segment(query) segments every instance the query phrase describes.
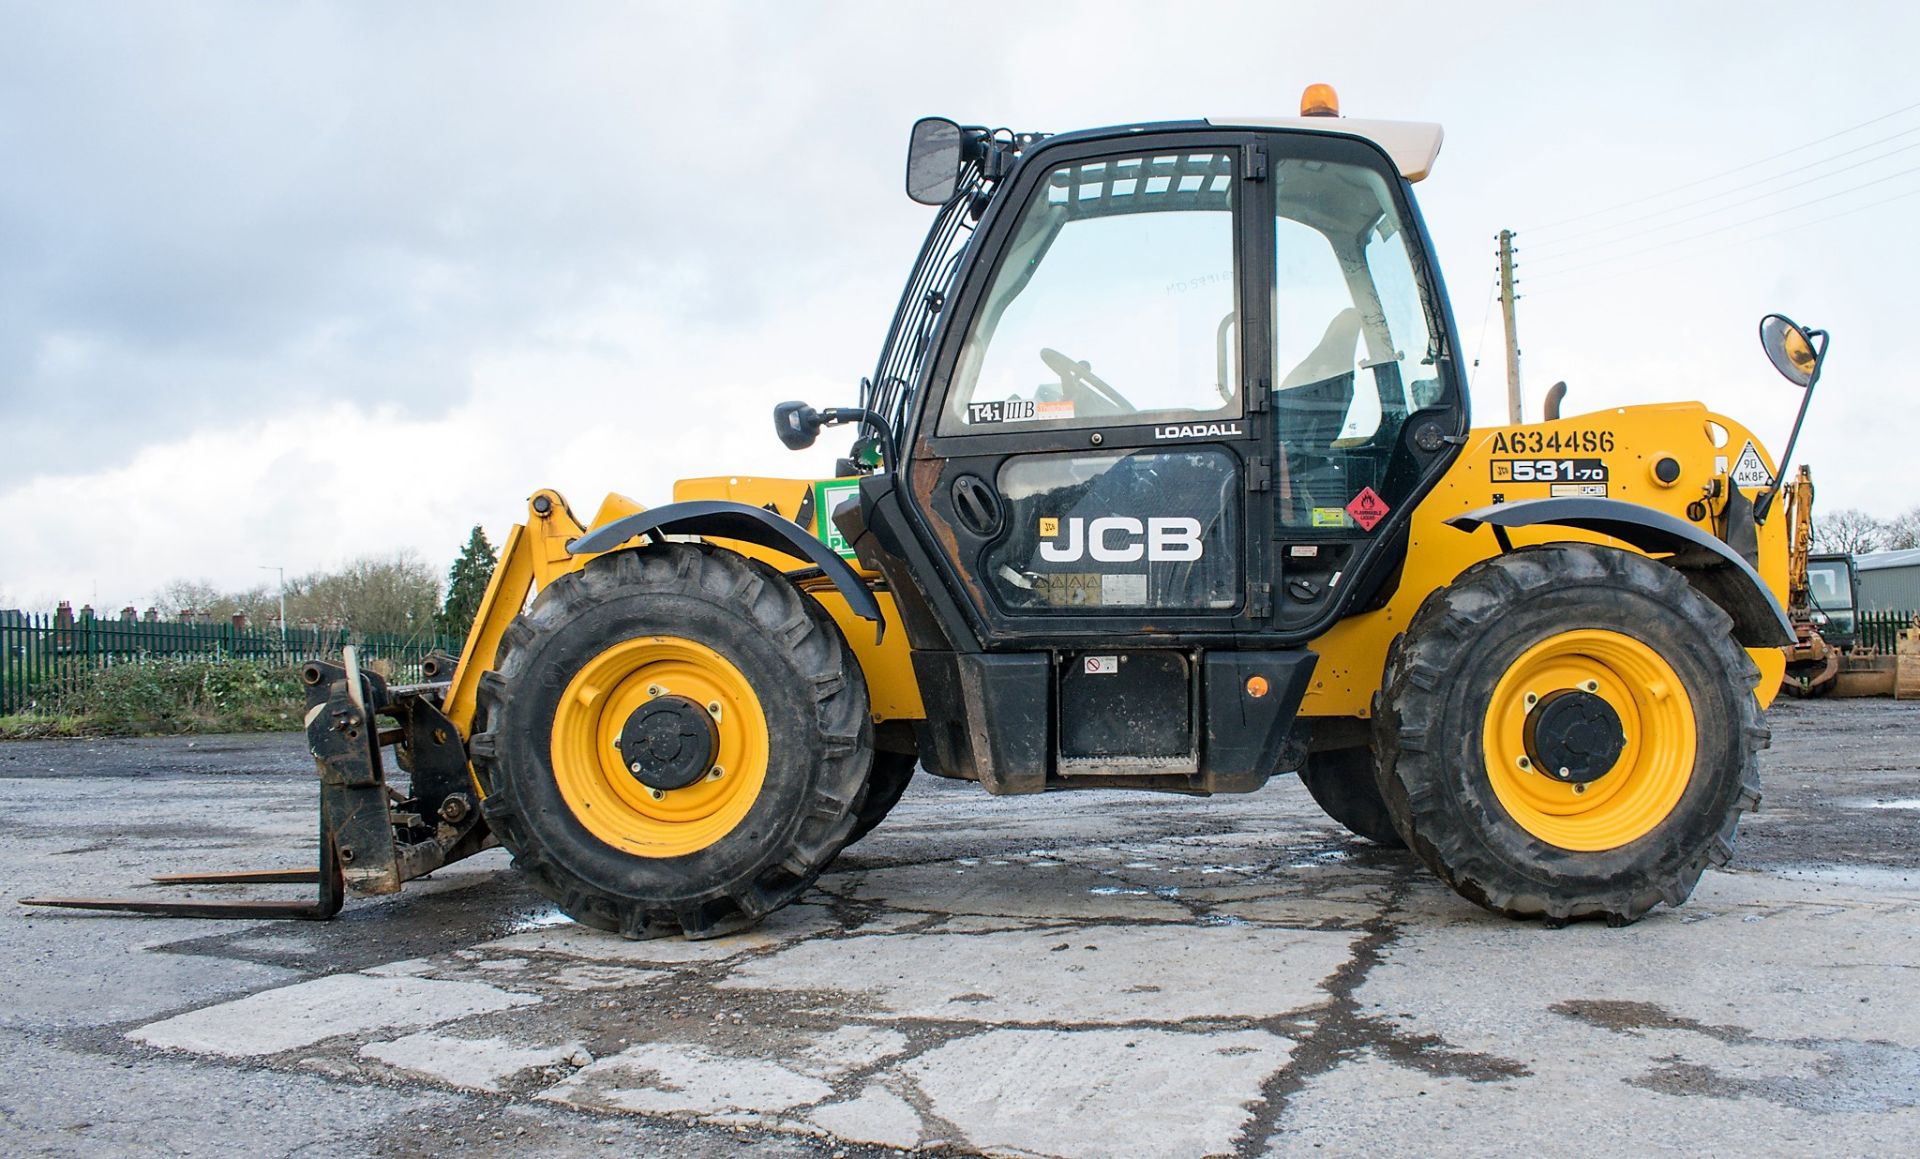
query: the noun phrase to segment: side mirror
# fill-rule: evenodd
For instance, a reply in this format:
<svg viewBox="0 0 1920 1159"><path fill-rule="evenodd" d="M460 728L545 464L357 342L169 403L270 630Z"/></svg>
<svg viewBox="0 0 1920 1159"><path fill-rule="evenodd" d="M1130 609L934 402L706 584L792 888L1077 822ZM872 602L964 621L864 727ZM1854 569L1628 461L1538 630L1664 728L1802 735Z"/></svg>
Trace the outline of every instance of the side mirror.
<svg viewBox="0 0 1920 1159"><path fill-rule="evenodd" d="M813 408L804 402L789 401L777 404L774 410L774 421L778 438L790 450L802 450L813 446L823 422L822 416Z"/></svg>
<svg viewBox="0 0 1920 1159"><path fill-rule="evenodd" d="M1764 350L1777 371L1791 382L1803 389L1803 398L1773 480L1753 504L1754 522L1759 525L1765 522L1776 498L1780 494L1820 371L1829 340L1827 331L1804 329L1783 315L1771 314L1764 316L1759 327Z"/></svg>
<svg viewBox="0 0 1920 1159"><path fill-rule="evenodd" d="M1808 332L1783 315L1769 314L1763 318L1760 327L1760 335L1764 350L1775 369L1783 376L1801 388L1810 388L1818 376L1819 365L1825 344L1816 350L1813 339L1819 332Z"/></svg>
<svg viewBox="0 0 1920 1159"><path fill-rule="evenodd" d="M924 205L937 206L946 204L957 191L962 163L963 132L954 121L929 116L916 122L911 130L906 173L906 191L911 200Z"/></svg>

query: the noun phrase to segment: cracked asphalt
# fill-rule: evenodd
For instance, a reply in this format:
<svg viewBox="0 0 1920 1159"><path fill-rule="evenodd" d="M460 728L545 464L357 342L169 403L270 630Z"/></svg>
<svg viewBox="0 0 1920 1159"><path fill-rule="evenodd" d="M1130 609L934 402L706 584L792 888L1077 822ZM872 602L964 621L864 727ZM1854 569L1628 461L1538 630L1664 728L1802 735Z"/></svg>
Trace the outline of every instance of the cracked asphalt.
<svg viewBox="0 0 1920 1159"><path fill-rule="evenodd" d="M1623 929L1507 923L1458 900L1407 857L1346 836L1290 777L1255 795L1199 801L1121 793L994 800L970 786L919 777L891 819L845 856L804 899L748 934L711 942L632 942L572 925L520 882L497 849L325 923L172 921L7 908L0 915L0 1151L10 1155L411 1155L456 1149L482 1155L870 1156L902 1150L1026 1156L1400 1154L1915 1154L1920 1122L1920 703L1835 701L1777 705L1762 810L1747 822L1734 864L1708 874L1690 903ZM0 868L6 896L128 893L150 871L299 865L311 858L315 787L299 735L0 744Z"/></svg>

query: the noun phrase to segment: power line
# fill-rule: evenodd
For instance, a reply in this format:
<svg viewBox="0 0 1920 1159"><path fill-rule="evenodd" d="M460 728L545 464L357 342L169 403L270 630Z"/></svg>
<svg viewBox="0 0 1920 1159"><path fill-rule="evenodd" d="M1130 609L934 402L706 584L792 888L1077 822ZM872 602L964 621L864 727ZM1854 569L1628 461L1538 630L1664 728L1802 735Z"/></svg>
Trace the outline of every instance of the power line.
<svg viewBox="0 0 1920 1159"><path fill-rule="evenodd" d="M1830 172L1700 214L1651 228L1659 230L1707 217L1863 167L1892 156L1920 147L1920 142L1914 142ZM1548 247L1621 229L1689 208L1738 194L1743 189L1732 189L1620 222L1549 240ZM1754 184L1767 184L1898 138L1920 132L1920 125L1842 153L1762 179ZM1546 256L1557 257L1594 248L1592 244L1551 252Z"/></svg>
<svg viewBox="0 0 1920 1159"><path fill-rule="evenodd" d="M1603 215L1658 199L1752 169L1830 140L1887 120L1920 107L1920 101L1892 111L1746 164L1651 194L1556 221L1534 226L1517 232L1535 233Z"/></svg>
<svg viewBox="0 0 1920 1159"><path fill-rule="evenodd" d="M1799 230L1834 221L1916 196L1920 196L1920 187L1820 218L1798 223L1764 234L1734 240L1681 256L1687 259L1699 258L1730 249L1779 237ZM1608 272L1589 279L1576 279L1572 285L1593 285L1635 274L1644 273L1677 264L1679 257ZM1541 277L1550 278L1560 275L1550 274Z"/></svg>
<svg viewBox="0 0 1920 1159"><path fill-rule="evenodd" d="M1490 284L1480 328L1480 339L1469 372L1469 390L1474 383L1486 341L1487 327L1492 305L1499 287L1499 277L1497 271Z"/></svg>
<svg viewBox="0 0 1920 1159"><path fill-rule="evenodd" d="M1572 267L1536 275L1536 280L1541 277L1557 277L1589 269L1707 237L1752 224L1905 176L1920 173L1920 167L1915 167L1877 178L1867 182L1747 219L1655 245Z"/></svg>

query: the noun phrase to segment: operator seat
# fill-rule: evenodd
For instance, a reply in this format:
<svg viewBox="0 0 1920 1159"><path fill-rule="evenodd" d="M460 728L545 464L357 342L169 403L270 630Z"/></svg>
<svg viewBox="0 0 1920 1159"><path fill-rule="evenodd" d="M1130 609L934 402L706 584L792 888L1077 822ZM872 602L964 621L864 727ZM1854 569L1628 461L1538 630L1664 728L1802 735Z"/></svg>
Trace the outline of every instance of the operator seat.
<svg viewBox="0 0 1920 1159"><path fill-rule="evenodd" d="M1287 419L1280 426L1282 437L1298 446L1325 448L1338 436L1353 398L1355 358L1362 318L1358 309L1350 307L1335 314L1318 345L1282 379L1274 402Z"/></svg>

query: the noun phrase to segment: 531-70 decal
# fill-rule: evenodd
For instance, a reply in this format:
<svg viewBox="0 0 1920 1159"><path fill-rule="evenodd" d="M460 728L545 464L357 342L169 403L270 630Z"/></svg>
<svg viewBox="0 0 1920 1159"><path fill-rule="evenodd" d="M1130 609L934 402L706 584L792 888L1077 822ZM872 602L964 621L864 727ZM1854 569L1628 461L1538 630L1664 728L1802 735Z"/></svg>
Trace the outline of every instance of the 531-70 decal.
<svg viewBox="0 0 1920 1159"><path fill-rule="evenodd" d="M1490 481L1496 483L1548 482L1603 483L1609 479L1607 465L1604 460L1593 458L1572 459L1496 459L1490 461Z"/></svg>

